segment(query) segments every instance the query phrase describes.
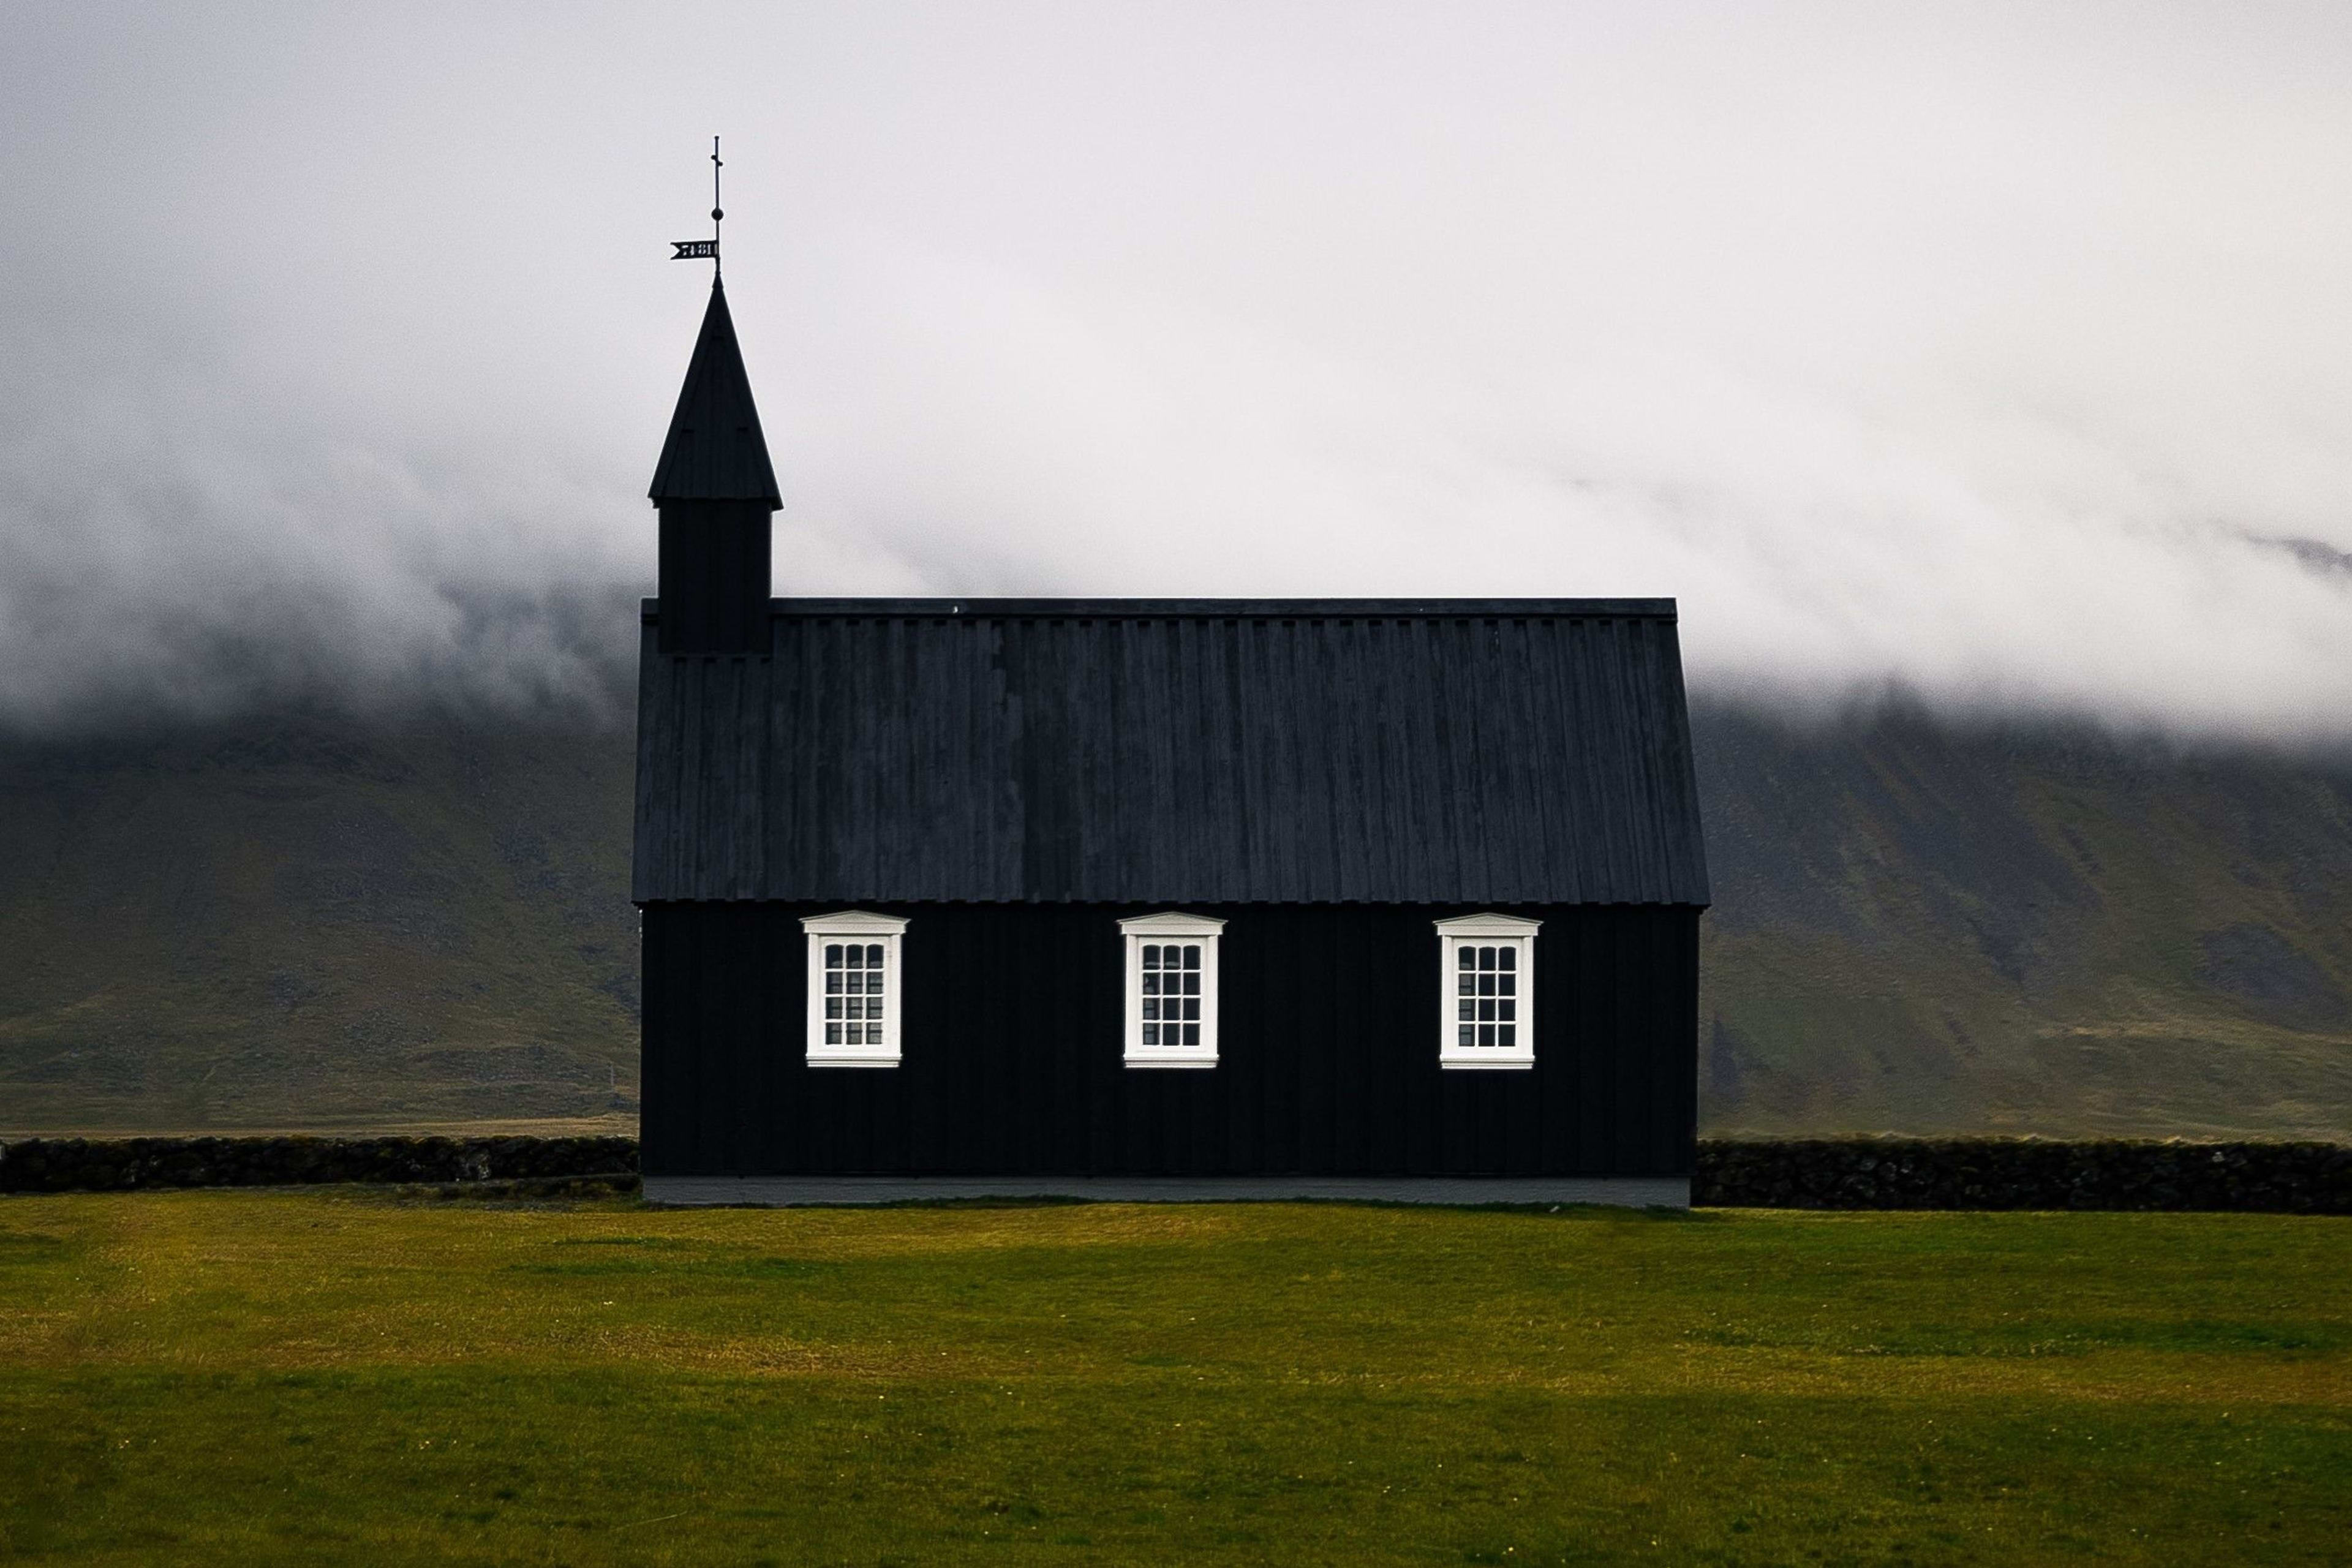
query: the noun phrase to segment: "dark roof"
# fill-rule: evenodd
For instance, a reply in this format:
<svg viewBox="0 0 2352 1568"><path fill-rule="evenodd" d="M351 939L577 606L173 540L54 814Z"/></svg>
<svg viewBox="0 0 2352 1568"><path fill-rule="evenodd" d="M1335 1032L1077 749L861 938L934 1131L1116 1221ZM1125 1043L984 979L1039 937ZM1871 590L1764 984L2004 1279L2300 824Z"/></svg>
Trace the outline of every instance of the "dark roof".
<svg viewBox="0 0 2352 1568"><path fill-rule="evenodd" d="M774 600L769 657L658 655L647 600L641 670L634 899L866 901L1706 903L1709 900L1672 600L1335 601Z"/></svg>
<svg viewBox="0 0 2352 1568"><path fill-rule="evenodd" d="M648 495L656 503L676 500L764 500L772 510L781 505L780 495L722 287L716 280Z"/></svg>

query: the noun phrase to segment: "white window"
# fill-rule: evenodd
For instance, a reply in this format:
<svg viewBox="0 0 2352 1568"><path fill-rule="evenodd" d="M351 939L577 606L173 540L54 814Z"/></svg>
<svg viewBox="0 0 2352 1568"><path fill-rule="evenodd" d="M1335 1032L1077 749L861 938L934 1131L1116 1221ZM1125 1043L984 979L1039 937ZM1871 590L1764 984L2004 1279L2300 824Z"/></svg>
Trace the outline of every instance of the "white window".
<svg viewBox="0 0 2352 1568"><path fill-rule="evenodd" d="M802 920L808 944L806 1057L811 1067L896 1067L900 1060L899 1028L902 981L899 942L908 922L903 918L852 910Z"/></svg>
<svg viewBox="0 0 2352 1568"><path fill-rule="evenodd" d="M1177 913L1161 913L1120 921L1127 949L1127 1020L1124 1060L1129 1068L1213 1068L1217 1057L1218 948L1223 921Z"/></svg>
<svg viewBox="0 0 2352 1568"><path fill-rule="evenodd" d="M1441 1067L1447 1068L1531 1068L1534 1063L1532 945L1540 921L1489 913L1436 921L1441 952Z"/></svg>

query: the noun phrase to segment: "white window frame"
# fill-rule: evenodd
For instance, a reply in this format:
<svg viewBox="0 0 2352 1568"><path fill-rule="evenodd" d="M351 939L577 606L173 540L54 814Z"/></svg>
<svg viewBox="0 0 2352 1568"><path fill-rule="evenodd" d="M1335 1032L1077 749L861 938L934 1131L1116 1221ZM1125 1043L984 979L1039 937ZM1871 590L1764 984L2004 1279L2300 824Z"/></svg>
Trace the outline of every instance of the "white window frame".
<svg viewBox="0 0 2352 1568"><path fill-rule="evenodd" d="M1448 1069L1526 1070L1535 1066L1535 993L1532 946L1542 921L1489 912L1434 921L1440 942L1440 1066ZM1462 1047L1458 1042L1458 951L1465 946L1516 947L1516 1044L1511 1047Z"/></svg>
<svg viewBox="0 0 2352 1568"><path fill-rule="evenodd" d="M1220 935L1224 921L1170 911L1120 920L1119 926L1125 939L1126 957L1124 1063L1131 1068L1212 1068L1218 1063L1218 985ZM1144 1045L1142 954L1146 942L1165 943L1171 940L1186 944L1196 942L1202 947L1200 1044L1190 1046Z"/></svg>
<svg viewBox="0 0 2352 1568"><path fill-rule="evenodd" d="M901 918L853 910L802 919L807 941L806 1061L810 1067L895 1068L900 1064L900 1033L905 980L900 942L909 921ZM878 942L884 950L884 988L881 1045L826 1044L824 946L828 942L853 939L869 945Z"/></svg>

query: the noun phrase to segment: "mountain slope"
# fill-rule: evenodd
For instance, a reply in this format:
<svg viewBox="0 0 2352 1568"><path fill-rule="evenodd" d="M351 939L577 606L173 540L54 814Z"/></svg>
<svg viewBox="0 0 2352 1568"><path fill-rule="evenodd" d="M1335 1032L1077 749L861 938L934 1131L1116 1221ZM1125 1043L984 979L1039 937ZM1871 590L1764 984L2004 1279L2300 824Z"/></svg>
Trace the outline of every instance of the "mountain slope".
<svg viewBox="0 0 2352 1568"><path fill-rule="evenodd" d="M627 735L410 717L382 724L334 717L288 717L91 747L16 746L0 761L0 1127L406 1126L503 1118L630 1119L635 1108L635 915L626 900L630 791Z"/></svg>
<svg viewBox="0 0 2352 1568"><path fill-rule="evenodd" d="M1709 917L1699 1054L1708 1131L1965 1131L2352 1136L2352 763L2229 752L2189 752L2051 724L1954 725L1899 709L1815 725L1737 706L1702 705L1695 719L1717 905ZM626 900L631 780L625 731L415 714L386 720L292 714L96 744L12 742L0 758L0 1130L414 1126L506 1120L627 1125L635 1115L635 918Z"/></svg>
<svg viewBox="0 0 2352 1568"><path fill-rule="evenodd" d="M1717 904L1711 916L1701 1053L1706 1121L1711 1130L2352 1134L2352 765L2237 752L2190 752L2054 724L1954 726L1899 710L1812 729L1734 709L1708 708L1696 722Z"/></svg>

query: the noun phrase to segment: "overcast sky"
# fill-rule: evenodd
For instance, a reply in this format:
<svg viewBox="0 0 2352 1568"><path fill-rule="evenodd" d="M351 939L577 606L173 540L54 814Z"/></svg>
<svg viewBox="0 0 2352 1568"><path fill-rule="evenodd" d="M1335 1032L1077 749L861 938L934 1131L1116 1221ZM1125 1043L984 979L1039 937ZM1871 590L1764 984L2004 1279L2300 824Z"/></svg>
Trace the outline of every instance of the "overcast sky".
<svg viewBox="0 0 2352 1568"><path fill-rule="evenodd" d="M0 725L93 724L158 703L210 712L313 690L399 695L428 684L497 701L601 689L653 577L653 519L643 495L706 295L708 265L667 262L667 241L708 232L709 133L726 136L729 289L782 485L776 593L1675 595L1695 686L1818 697L1898 682L1947 704L2053 708L2201 732L2344 737L2352 717L2352 5L1094 5L202 8L9 4L0 21Z"/></svg>

